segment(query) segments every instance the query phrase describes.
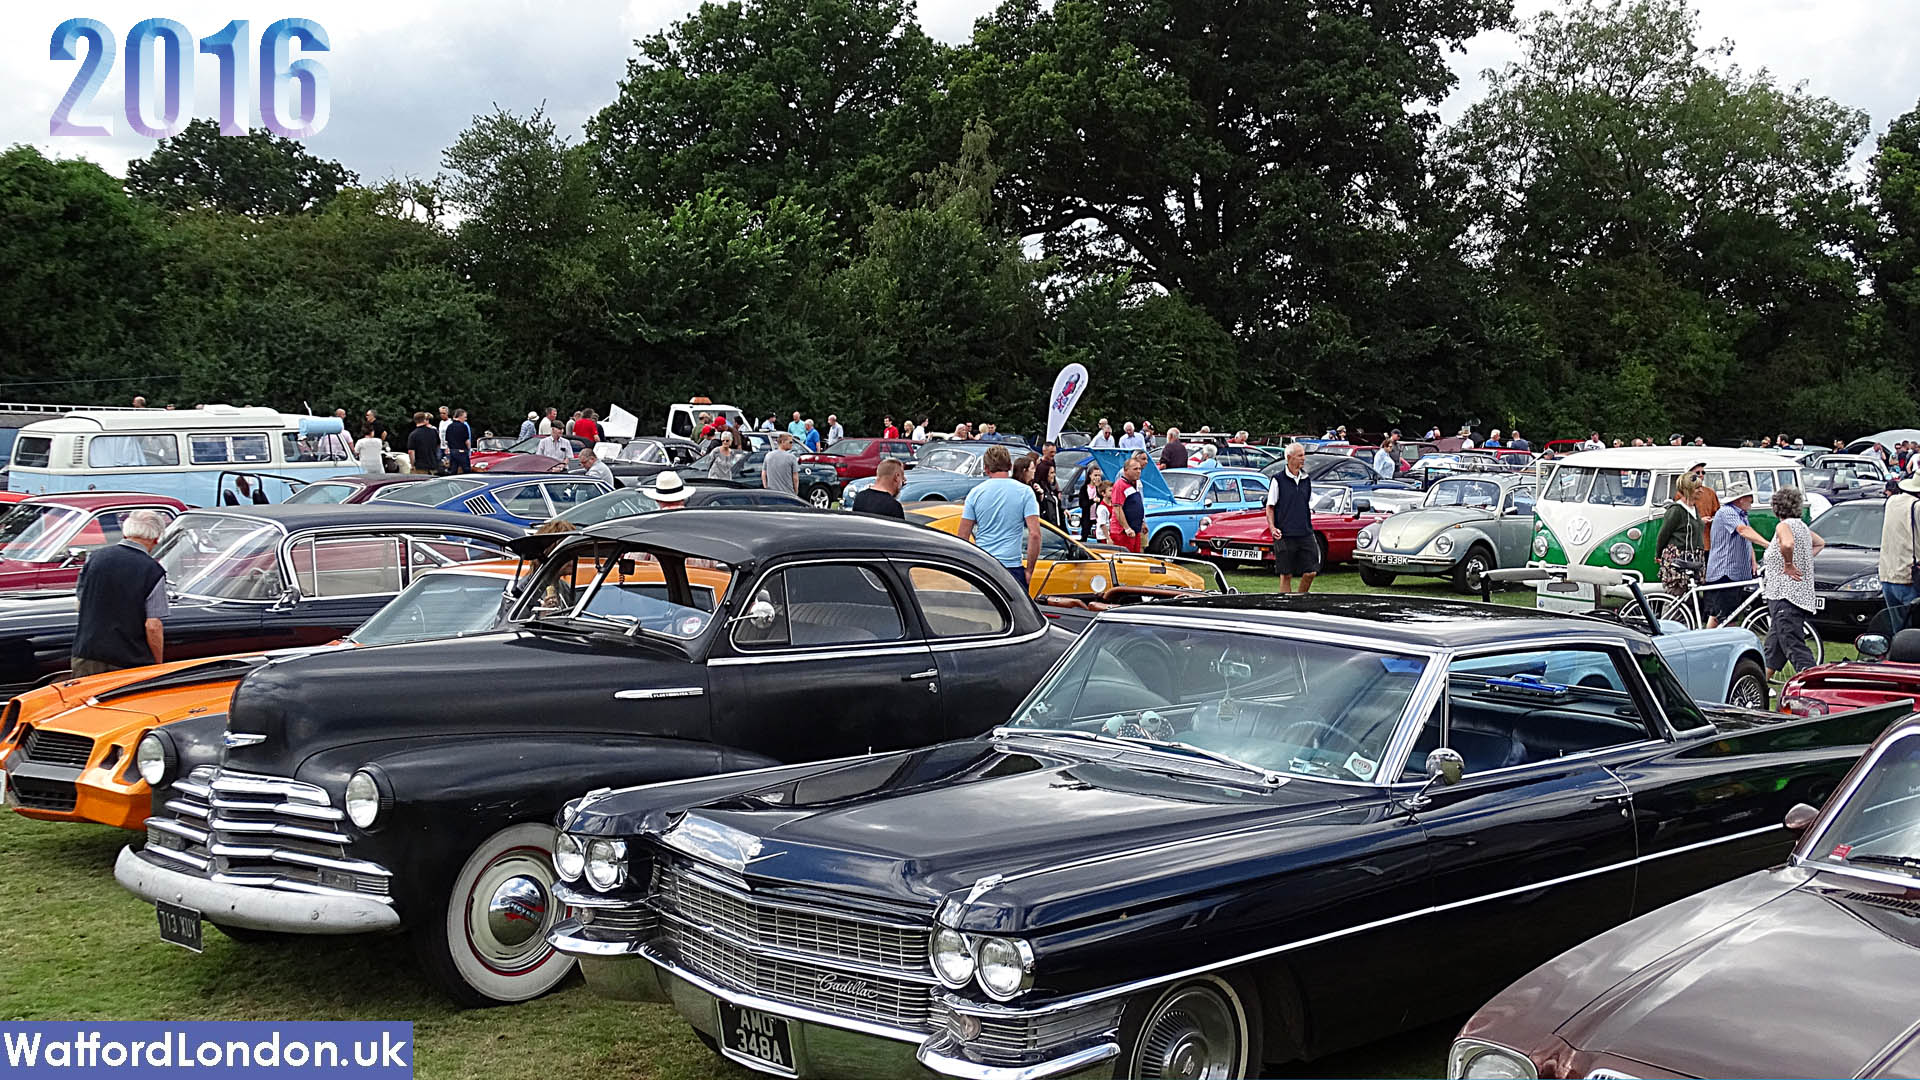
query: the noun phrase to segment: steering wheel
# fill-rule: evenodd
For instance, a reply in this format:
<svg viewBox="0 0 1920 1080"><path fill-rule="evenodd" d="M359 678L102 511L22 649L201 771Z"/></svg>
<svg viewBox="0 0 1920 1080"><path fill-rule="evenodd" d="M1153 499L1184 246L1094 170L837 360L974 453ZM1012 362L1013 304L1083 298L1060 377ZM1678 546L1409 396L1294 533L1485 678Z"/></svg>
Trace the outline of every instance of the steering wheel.
<svg viewBox="0 0 1920 1080"><path fill-rule="evenodd" d="M1360 743L1356 737L1344 730L1326 721L1312 720L1301 720L1289 725L1280 732L1277 740L1284 744L1296 745L1319 749L1325 749L1322 744L1312 739L1313 732L1338 735L1346 744L1351 753L1360 750ZM1294 739L1291 733L1303 728L1308 730L1309 738L1305 740Z"/></svg>
<svg viewBox="0 0 1920 1080"><path fill-rule="evenodd" d="M1123 662L1143 687L1154 693L1165 702L1175 702L1179 696L1174 692L1175 678L1175 661L1171 649L1162 642L1144 638L1140 638L1129 643L1120 650L1116 658Z"/></svg>

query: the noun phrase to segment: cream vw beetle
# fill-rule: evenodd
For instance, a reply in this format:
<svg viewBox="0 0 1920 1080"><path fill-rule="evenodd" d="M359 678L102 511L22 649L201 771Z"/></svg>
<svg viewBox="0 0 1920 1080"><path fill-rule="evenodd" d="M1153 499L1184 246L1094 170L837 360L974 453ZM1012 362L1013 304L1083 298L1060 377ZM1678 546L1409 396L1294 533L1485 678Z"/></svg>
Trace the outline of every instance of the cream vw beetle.
<svg viewBox="0 0 1920 1080"><path fill-rule="evenodd" d="M1534 532L1534 476L1530 473L1485 473L1453 475L1434 484L1420 508L1398 513L1364 528L1356 539L1355 557L1363 583L1376 587L1391 586L1398 575L1449 576L1460 593L1479 592L1481 575L1496 568L1525 566Z"/></svg>
<svg viewBox="0 0 1920 1080"><path fill-rule="evenodd" d="M1777 522L1768 503L1777 488L1800 485L1800 469L1791 459L1760 451L1703 447L1640 447L1603 449L1572 454L1556 463L1541 485L1530 552L1532 563L1549 566L1586 565L1626 570L1642 580L1658 579L1656 543L1659 523L1679 476L1695 464L1706 463L1705 483L1718 493L1733 483L1751 484L1755 492L1749 522L1761 535L1770 537ZM1584 609L1579 602L1542 590L1538 606L1563 610Z"/></svg>

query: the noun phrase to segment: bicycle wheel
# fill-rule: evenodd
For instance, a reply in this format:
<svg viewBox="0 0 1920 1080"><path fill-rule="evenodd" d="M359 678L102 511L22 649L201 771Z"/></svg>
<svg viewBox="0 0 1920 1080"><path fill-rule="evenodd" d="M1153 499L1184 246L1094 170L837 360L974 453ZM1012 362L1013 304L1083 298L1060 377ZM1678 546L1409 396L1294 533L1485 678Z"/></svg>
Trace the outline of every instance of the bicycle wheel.
<svg viewBox="0 0 1920 1080"><path fill-rule="evenodd" d="M1630 600L1620 609L1622 620L1633 619L1645 621L1650 617L1656 619L1680 623L1689 629L1697 628L1692 608L1681 599L1662 592L1644 593L1647 608L1643 610L1639 600Z"/></svg>
<svg viewBox="0 0 1920 1080"><path fill-rule="evenodd" d="M1757 636L1763 647L1771 628L1770 614L1764 607L1744 619L1740 626ZM1824 644L1812 626L1808 624L1805 628L1806 642L1816 666L1824 663Z"/></svg>

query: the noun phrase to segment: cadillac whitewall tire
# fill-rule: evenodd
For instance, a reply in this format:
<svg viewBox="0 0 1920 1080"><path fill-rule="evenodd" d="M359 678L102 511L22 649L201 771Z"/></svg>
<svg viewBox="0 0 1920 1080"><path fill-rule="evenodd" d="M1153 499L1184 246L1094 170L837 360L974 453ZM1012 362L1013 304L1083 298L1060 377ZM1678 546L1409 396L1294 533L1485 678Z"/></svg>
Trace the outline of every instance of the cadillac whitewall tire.
<svg viewBox="0 0 1920 1080"><path fill-rule="evenodd" d="M1231 1080L1259 1075L1262 1063L1261 1013L1252 988L1243 981L1221 974L1188 979L1135 996L1128 1004L1119 1030L1124 1064L1115 1075L1151 1080L1185 1077Z"/></svg>
<svg viewBox="0 0 1920 1080"><path fill-rule="evenodd" d="M487 839L475 850L455 876L440 911L432 913L415 936L421 959L432 977L454 1000L471 1007L526 1001L547 994L574 970L575 959L555 951L547 942L548 933L564 912L551 893L557 876L552 863L553 828L530 823L509 827Z"/></svg>

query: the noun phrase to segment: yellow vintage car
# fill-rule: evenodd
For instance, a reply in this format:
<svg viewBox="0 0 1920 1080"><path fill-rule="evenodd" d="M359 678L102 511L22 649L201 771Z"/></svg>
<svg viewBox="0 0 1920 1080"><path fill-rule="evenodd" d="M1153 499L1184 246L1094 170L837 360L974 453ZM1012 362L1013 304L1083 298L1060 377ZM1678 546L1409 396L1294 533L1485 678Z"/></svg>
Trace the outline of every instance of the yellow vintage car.
<svg viewBox="0 0 1920 1080"><path fill-rule="evenodd" d="M1030 596L1103 595L1116 587L1140 587L1223 591L1217 576L1203 576L1192 564L1164 557L1092 549L1043 520L1040 555L1029 585ZM958 535L963 505L952 502L911 503L905 507L906 520L954 535Z"/></svg>

